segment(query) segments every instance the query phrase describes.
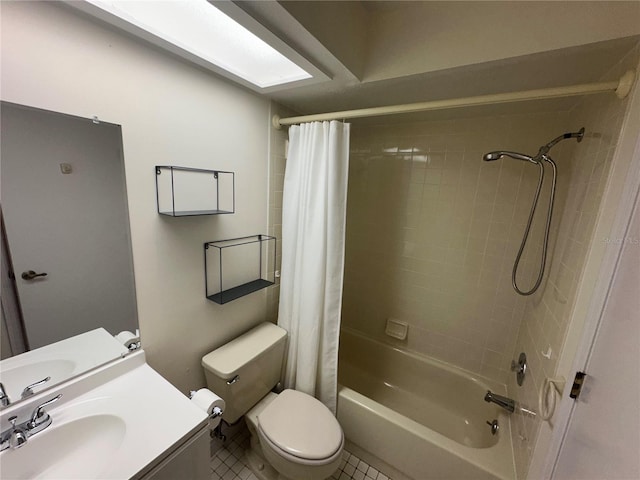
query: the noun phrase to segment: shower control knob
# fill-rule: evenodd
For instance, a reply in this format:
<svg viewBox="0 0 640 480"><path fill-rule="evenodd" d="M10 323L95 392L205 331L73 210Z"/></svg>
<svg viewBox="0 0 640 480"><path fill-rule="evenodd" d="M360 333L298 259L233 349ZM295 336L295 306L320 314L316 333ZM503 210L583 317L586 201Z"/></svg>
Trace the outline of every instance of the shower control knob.
<svg viewBox="0 0 640 480"><path fill-rule="evenodd" d="M525 353L521 352L518 358L518 362L512 359L511 367L511 371L516 373L517 382L519 386L522 386L525 376L527 372L527 358Z"/></svg>

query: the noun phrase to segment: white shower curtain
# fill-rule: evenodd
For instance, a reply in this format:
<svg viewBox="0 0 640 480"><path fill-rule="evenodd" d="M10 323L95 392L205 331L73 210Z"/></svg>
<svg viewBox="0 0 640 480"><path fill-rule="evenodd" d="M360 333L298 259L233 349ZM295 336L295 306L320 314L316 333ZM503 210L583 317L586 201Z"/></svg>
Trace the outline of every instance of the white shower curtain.
<svg viewBox="0 0 640 480"><path fill-rule="evenodd" d="M337 361L343 280L349 141L349 124L333 121L309 123L290 127L288 155L285 174L283 202L282 258L279 313L278 324L289 332L289 343L285 374L285 386L313 395L335 413L337 389Z"/></svg>

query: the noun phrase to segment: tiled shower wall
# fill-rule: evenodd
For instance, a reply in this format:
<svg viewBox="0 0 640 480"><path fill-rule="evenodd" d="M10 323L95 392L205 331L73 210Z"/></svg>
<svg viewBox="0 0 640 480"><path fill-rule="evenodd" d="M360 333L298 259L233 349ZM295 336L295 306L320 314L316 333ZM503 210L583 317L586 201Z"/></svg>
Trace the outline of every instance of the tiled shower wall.
<svg viewBox="0 0 640 480"><path fill-rule="evenodd" d="M268 235L277 237L276 260L276 270L280 270L282 250L282 208L284 177L286 161L286 152L288 136L287 127L277 130L270 125L269 171ZM275 285L267 289L267 313L266 320L276 323L278 316L279 295L280 289L278 277ZM270 107L272 116L276 114L283 118L289 116L294 116L296 112L291 111L282 106L272 102Z"/></svg>
<svg viewBox="0 0 640 480"><path fill-rule="evenodd" d="M566 188L568 195L564 210L557 210L560 221L557 228L558 233L555 249L549 263L549 274L540 291L526 301L521 328L516 343L516 355L521 351L527 352L529 365L528 374L522 387L518 387L513 376L509 376L508 390L510 395L526 407L537 410L538 392L544 378L555 376L559 356L564 342L588 250L592 242L606 240L593 238L593 233L602 197L629 99L621 100L614 95L599 95L584 98L568 115L571 125L586 127L585 140L577 145L572 156L567 159L571 174ZM512 430L515 458L518 478L526 478L532 452L540 427L541 422L529 416L515 415ZM626 71L638 67L638 47L628 55L606 76L606 80L619 77ZM542 356L550 351L550 358Z"/></svg>
<svg viewBox="0 0 640 480"><path fill-rule="evenodd" d="M511 289L511 271L538 179L538 168L530 163L509 159L492 162L482 162L483 153L494 150L508 150L535 154L540 146L565 131L567 120L565 113L530 114L470 118L441 122L391 123L375 126L354 124L352 128L347 215L347 240L342 323L346 326L387 342L446 361L503 383L506 379L526 301ZM387 318L408 322L408 339L397 341L384 335ZM572 147L564 146L553 151L559 164L566 163ZM531 258L523 260L523 272L531 272ZM561 182L566 181L567 169L561 167ZM561 189L558 196L559 204L564 200ZM542 224L537 220L534 236ZM541 200L541 212L547 207Z"/></svg>

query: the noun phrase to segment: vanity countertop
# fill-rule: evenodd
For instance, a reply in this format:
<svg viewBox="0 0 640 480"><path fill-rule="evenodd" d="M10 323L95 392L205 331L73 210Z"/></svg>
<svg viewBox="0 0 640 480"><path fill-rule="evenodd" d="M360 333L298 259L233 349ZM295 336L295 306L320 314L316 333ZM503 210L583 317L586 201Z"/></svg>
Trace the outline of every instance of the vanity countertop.
<svg viewBox="0 0 640 480"><path fill-rule="evenodd" d="M139 478L188 439L207 427L207 415L147 364L142 350L78 378L56 389L52 389L18 405L7 408L1 414L2 430L8 427L7 418L17 414L20 422L37 405L60 393L63 397L47 409L53 420L52 426L31 437L23 447L15 450L8 449L0 453L0 466L3 478Z"/></svg>
<svg viewBox="0 0 640 480"><path fill-rule="evenodd" d="M12 401L18 400L25 386L50 376L49 381L38 389L48 388L128 354L129 350L102 327L3 360L0 364L0 380L3 384L7 394Z"/></svg>

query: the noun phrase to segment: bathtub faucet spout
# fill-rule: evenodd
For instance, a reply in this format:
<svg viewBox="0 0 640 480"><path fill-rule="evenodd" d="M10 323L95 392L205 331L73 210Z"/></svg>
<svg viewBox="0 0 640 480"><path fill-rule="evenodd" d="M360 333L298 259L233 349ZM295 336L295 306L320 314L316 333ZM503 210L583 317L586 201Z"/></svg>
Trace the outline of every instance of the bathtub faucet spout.
<svg viewBox="0 0 640 480"><path fill-rule="evenodd" d="M498 395L488 390L484 398L485 401L489 403L494 403L511 413L515 412L515 401L509 398Z"/></svg>

